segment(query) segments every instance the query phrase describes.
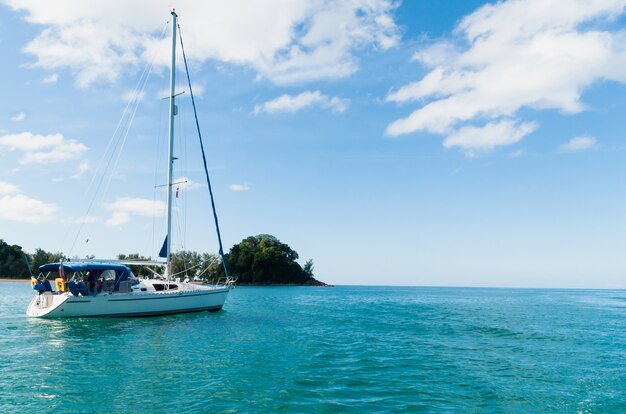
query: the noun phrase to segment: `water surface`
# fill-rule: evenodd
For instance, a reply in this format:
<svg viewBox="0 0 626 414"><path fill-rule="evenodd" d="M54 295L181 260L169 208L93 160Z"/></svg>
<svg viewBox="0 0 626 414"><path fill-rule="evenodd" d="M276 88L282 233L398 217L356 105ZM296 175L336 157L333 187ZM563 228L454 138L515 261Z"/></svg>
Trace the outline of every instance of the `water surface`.
<svg viewBox="0 0 626 414"><path fill-rule="evenodd" d="M134 319L96 319L40 320L26 318L25 310L32 294L28 283L0 283L0 412L159 412L388 412L626 412L626 291L376 287L239 287L231 292L222 312Z"/></svg>

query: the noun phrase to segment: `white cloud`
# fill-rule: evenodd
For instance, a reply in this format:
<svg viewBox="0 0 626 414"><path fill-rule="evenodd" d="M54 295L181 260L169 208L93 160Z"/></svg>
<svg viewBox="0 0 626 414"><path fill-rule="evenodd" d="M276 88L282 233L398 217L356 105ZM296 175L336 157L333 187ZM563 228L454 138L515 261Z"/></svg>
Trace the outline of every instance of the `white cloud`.
<svg viewBox="0 0 626 414"><path fill-rule="evenodd" d="M349 100L336 97L329 98L328 96L323 94L318 90L314 91L306 91L294 96L286 94L282 95L277 98L255 106L253 113L257 115L262 112L269 113L278 113L282 112L293 113L307 107L317 105L323 108L328 108L337 113L343 113L347 108L349 104Z"/></svg>
<svg viewBox="0 0 626 414"><path fill-rule="evenodd" d="M112 215L105 223L106 226L112 228L118 227L129 222L132 216L154 217L158 217L163 215L167 208L166 204L164 202L147 199L125 197L121 198L117 198L112 204L106 206L106 209L112 211Z"/></svg>
<svg viewBox="0 0 626 414"><path fill-rule="evenodd" d="M192 82L192 87L194 95L194 97L202 97L204 94L205 88L203 85L199 84L193 84ZM189 98L191 95L192 94L189 94Z"/></svg>
<svg viewBox="0 0 626 414"><path fill-rule="evenodd" d="M73 217L67 218L63 220L63 223L68 224L84 224L95 223L101 221L101 218L96 216L82 216L80 217Z"/></svg>
<svg viewBox="0 0 626 414"><path fill-rule="evenodd" d="M242 192L250 190L250 187L246 184L233 184L229 186L229 189L234 192Z"/></svg>
<svg viewBox="0 0 626 414"><path fill-rule="evenodd" d="M128 90L123 93L122 98L123 101L128 102L141 101L143 100L145 96L145 92L141 91L132 90Z"/></svg>
<svg viewBox="0 0 626 414"><path fill-rule="evenodd" d="M53 73L43 79L42 82L48 84L55 83L58 81L59 77L60 76L56 73Z"/></svg>
<svg viewBox="0 0 626 414"><path fill-rule="evenodd" d="M583 136L578 137L573 138L565 144L560 147L561 150L573 152L578 151L582 151L590 149L596 146L597 141L595 137Z"/></svg>
<svg viewBox="0 0 626 414"><path fill-rule="evenodd" d="M489 123L481 127L467 126L461 128L447 136L444 141L445 148L455 147L459 147L469 156L475 156L479 153L492 151L495 147L500 146L511 145L518 142L537 128L537 124L533 123L523 123L519 124L512 120L504 120L502 121Z"/></svg>
<svg viewBox="0 0 626 414"><path fill-rule="evenodd" d="M77 168L76 173L71 176L71 178L78 179L80 179L84 174L84 173L88 171L90 166L88 162L87 161L84 161L80 162Z"/></svg>
<svg viewBox="0 0 626 414"><path fill-rule="evenodd" d="M0 150L19 151L24 152L23 156L18 160L21 165L37 163L42 164L66 161L77 158L89 149L85 145L74 140L64 138L62 134L39 135L27 132L16 134L0 136Z"/></svg>
<svg viewBox="0 0 626 414"><path fill-rule="evenodd" d="M36 224L46 222L53 220L57 209L55 204L46 203L36 199L31 198L23 194L10 194L0 197L0 219L12 221L16 221Z"/></svg>
<svg viewBox="0 0 626 414"><path fill-rule="evenodd" d="M6 176L13 176L19 172L20 172L21 169L18 167L14 167L14 168L4 171L3 175Z"/></svg>
<svg viewBox="0 0 626 414"><path fill-rule="evenodd" d="M111 216L105 223L106 226L110 228L115 228L120 226L129 222L131 217L130 213L119 211L114 211Z"/></svg>
<svg viewBox="0 0 626 414"><path fill-rule="evenodd" d="M6 182L0 181L0 220L18 221L23 222L36 224L53 220L57 208L55 204L46 203L36 199L31 198L21 193L21 191L16 185Z"/></svg>
<svg viewBox="0 0 626 414"><path fill-rule="evenodd" d="M362 48L387 49L396 45L399 38L399 31L391 16L397 4L394 0L356 0L348 1L326 0L261 0L251 3L246 0L234 0L226 2L201 2L190 0L180 0L176 4L189 57L197 62L212 59L253 68L259 76L280 83L292 83L317 79L340 78L352 74L357 68L354 52ZM168 64L169 39L159 38L164 21L170 16L162 12L172 6L169 0L138 0L131 3L121 0L113 0L106 2L85 2L78 0L60 0L53 3L28 0L5 0L10 7L23 12L28 22L43 26L43 30L23 49L37 58L35 65L49 69L68 67L75 72L78 86L85 87L96 81L114 81L125 67L137 65L155 55L160 66Z"/></svg>
<svg viewBox="0 0 626 414"><path fill-rule="evenodd" d="M16 122L21 122L25 120L26 118L26 113L22 111L23 112L20 112L11 117L11 121Z"/></svg>
<svg viewBox="0 0 626 414"><path fill-rule="evenodd" d="M422 79L390 92L386 97L387 101L401 103L417 102L419 107L406 117L393 121L386 129L387 134L393 136L424 131L449 136L444 142L459 141L459 134L472 132L467 125L481 123L493 131L494 122L501 125L512 117L520 117L519 110L523 108L544 109L555 109L567 114L577 113L586 109L580 98L586 88L601 79L626 83L626 32L613 30L610 22L623 14L626 0L511 0L486 5L467 16L459 23L452 38L437 42L415 54L413 58L431 70ZM498 145L506 145L518 141L512 139Z"/></svg>
<svg viewBox="0 0 626 414"><path fill-rule="evenodd" d="M173 183L177 183L173 186L175 191L177 187L178 188L189 191L204 187L203 186L203 185L199 183L193 181L187 177L183 176L173 180Z"/></svg>
<svg viewBox="0 0 626 414"><path fill-rule="evenodd" d="M10 194L19 193L20 191L18 187L10 183L0 181L0 195L6 195Z"/></svg>

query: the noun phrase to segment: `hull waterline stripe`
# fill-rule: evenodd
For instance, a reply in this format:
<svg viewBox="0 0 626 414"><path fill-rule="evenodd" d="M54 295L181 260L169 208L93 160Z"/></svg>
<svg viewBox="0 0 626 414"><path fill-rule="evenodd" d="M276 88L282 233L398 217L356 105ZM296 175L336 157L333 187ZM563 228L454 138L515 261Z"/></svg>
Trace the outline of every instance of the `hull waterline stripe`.
<svg viewBox="0 0 626 414"><path fill-rule="evenodd" d="M141 312L118 313L114 314L87 315L69 316L62 316L62 318L112 318L135 317L146 317L168 315L175 314L190 313L208 311L218 311L222 309L222 304L217 306L206 307L196 308L192 308L176 310ZM42 315L41 318L49 318L49 315ZM57 318L57 316L53 316L52 318Z"/></svg>

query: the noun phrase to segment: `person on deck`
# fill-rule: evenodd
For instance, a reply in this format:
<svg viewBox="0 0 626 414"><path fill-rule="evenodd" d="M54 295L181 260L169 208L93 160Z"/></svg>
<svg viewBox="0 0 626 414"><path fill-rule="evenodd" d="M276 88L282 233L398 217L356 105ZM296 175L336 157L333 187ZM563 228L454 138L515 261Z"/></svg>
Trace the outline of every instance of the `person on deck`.
<svg viewBox="0 0 626 414"><path fill-rule="evenodd" d="M96 276L90 271L89 271L84 275L83 280L84 283L87 288L89 294L91 294L96 295L97 293L96 287L97 281Z"/></svg>

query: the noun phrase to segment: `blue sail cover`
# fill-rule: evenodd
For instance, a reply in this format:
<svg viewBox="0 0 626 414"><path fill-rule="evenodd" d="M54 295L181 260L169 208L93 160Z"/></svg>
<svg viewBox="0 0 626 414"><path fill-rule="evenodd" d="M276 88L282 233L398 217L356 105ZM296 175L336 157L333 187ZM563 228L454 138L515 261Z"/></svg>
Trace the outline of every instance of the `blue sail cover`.
<svg viewBox="0 0 626 414"><path fill-rule="evenodd" d="M166 234L166 236L161 249L158 256L162 258L166 258L167 256L167 243L168 237Z"/></svg>

